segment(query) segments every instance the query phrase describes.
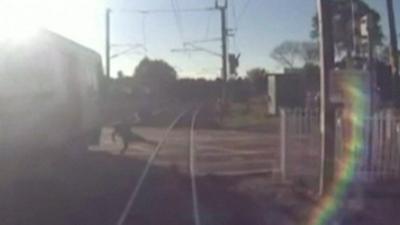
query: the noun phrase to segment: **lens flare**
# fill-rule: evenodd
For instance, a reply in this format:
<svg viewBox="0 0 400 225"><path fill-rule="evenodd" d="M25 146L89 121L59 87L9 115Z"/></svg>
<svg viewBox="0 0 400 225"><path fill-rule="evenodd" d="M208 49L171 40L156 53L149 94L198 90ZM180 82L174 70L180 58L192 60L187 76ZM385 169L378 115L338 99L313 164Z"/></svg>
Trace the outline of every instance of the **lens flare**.
<svg viewBox="0 0 400 225"><path fill-rule="evenodd" d="M347 77L339 84L342 88L343 92L343 98L347 103L342 112L342 119L343 129L346 134L342 137L344 138L343 149L343 155L337 163L336 174L335 180L329 190L327 195L321 200L319 205L315 208L310 217L308 224L311 225L325 225L330 224L336 217L341 207L341 205L356 175L356 170L359 163L367 142L364 135L364 131L366 124L364 123L369 115L369 98L369 82L364 82L367 80L359 74L350 72Z"/></svg>

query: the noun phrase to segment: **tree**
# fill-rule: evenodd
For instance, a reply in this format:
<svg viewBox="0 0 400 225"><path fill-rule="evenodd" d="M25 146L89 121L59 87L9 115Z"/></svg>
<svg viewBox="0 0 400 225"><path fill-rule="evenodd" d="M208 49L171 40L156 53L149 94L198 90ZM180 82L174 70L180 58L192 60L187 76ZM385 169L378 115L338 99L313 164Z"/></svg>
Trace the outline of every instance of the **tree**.
<svg viewBox="0 0 400 225"><path fill-rule="evenodd" d="M146 57L139 63L135 70L133 75L135 83L146 89L149 93L156 94L167 94L169 93L164 93L170 90L169 89L176 81L177 77L177 73L175 69L166 62L162 60L152 60Z"/></svg>
<svg viewBox="0 0 400 225"><path fill-rule="evenodd" d="M333 18L333 22L335 49L339 55L344 55L348 58L350 58L353 47L354 49L353 42L354 34L360 36L360 29L357 25L361 20L361 18L367 15L370 17L371 21L370 33L371 43L373 47L382 45L382 42L384 37L380 23L381 18L379 13L373 9L367 4L362 0L332 0L333 4L332 10ZM319 26L318 17L319 16L315 15L312 20L312 26L311 37L314 39L318 38L319 34ZM356 25L356 29L354 29L354 25Z"/></svg>
<svg viewBox="0 0 400 225"><path fill-rule="evenodd" d="M282 67L291 69L295 67L302 66L305 64L318 64L319 54L318 44L314 42L287 41L286 40L272 50L271 54L271 58L278 62Z"/></svg>
<svg viewBox="0 0 400 225"><path fill-rule="evenodd" d="M387 45L383 45L379 48L377 49L376 54L376 59L384 63L389 64L391 63L390 58L390 47ZM400 49L398 52L399 56L400 54ZM398 63L400 64L400 57Z"/></svg>
<svg viewBox="0 0 400 225"><path fill-rule="evenodd" d="M257 94L263 94L267 92L268 84L268 77L267 79L268 74L265 69L259 68L255 68L248 71L247 72L247 77L251 82Z"/></svg>
<svg viewBox="0 0 400 225"><path fill-rule="evenodd" d="M275 47L271 53L271 58L272 58L284 67L287 68L294 68L298 57L300 53L299 46L297 42L290 41L286 41Z"/></svg>
<svg viewBox="0 0 400 225"><path fill-rule="evenodd" d="M305 65L318 65L319 63L319 47L317 42L301 42L301 50L300 52L301 56L300 56Z"/></svg>

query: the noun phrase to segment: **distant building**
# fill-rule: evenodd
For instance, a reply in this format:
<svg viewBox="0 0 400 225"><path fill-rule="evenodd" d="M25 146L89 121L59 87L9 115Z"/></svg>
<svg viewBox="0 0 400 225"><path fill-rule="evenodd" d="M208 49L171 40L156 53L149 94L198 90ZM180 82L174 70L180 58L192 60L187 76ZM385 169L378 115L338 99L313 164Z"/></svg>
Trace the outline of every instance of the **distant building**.
<svg viewBox="0 0 400 225"><path fill-rule="evenodd" d="M286 72L297 72L295 73L273 74L268 74L268 94L270 99L269 108L269 114L274 115L278 114L279 108L316 107L315 103L318 99L319 87L319 74L306 74L302 71L290 71Z"/></svg>

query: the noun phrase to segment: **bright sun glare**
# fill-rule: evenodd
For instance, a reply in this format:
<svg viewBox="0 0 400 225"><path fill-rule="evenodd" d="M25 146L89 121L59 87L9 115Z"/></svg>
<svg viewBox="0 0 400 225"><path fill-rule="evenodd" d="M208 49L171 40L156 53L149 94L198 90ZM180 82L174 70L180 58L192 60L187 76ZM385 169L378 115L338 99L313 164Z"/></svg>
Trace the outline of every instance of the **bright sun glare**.
<svg viewBox="0 0 400 225"><path fill-rule="evenodd" d="M14 41L18 42L30 40L38 31L41 28L46 28L58 32L70 34L73 36L85 34L85 31L88 32L87 28L87 24L93 17L92 15L94 10L98 10L102 5L103 0L0 0L0 41Z"/></svg>
<svg viewBox="0 0 400 225"><path fill-rule="evenodd" d="M1 33L0 40L3 41L22 42L30 40L34 35L38 32L39 28L37 24L29 22L14 20L10 19L12 20L7 20L7 25L2 22L0 24Z"/></svg>
<svg viewBox="0 0 400 225"><path fill-rule="evenodd" d="M0 9L0 41L8 41L17 42L26 41L30 39L38 31L40 24L37 16L32 13L34 12L21 8L17 7L13 5L7 4L4 5L4 2L1 2Z"/></svg>

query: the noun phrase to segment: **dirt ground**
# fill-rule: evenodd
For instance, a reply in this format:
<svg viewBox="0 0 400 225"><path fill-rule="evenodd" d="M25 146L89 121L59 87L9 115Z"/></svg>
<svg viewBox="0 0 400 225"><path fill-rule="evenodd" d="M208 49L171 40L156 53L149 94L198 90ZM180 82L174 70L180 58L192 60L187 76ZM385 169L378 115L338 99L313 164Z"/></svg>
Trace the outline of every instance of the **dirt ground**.
<svg viewBox="0 0 400 225"><path fill-rule="evenodd" d="M154 146L140 143L131 145L127 155L119 155L120 143L113 143L109 137L110 129L104 129L101 146L96 146L86 153L43 155L32 154L16 161L3 159L0 170L0 224L5 225L26 225L31 224L52 225L56 224L65 225L107 225L115 223L137 181L146 161ZM199 130L196 137L198 174L198 192L202 224L274 224L278 221L287 221L278 224L296 224L288 222L295 220L287 212L286 205L279 200L282 196L271 192L270 188L263 195L255 194L264 192L269 185L278 186L273 180L279 180L273 172L276 155L268 151L275 147L266 143L264 134L243 132L214 130ZM134 206L126 224L193 224L190 180L187 173L188 145L188 129L180 128L172 133L149 175ZM157 141L163 136L164 129L154 128L137 128L136 131L147 138ZM281 189L290 192L288 186ZM271 215L264 212L276 212ZM269 202L265 206L262 202Z"/></svg>
<svg viewBox="0 0 400 225"><path fill-rule="evenodd" d="M154 149L154 145L139 143L133 143L125 156L118 153L122 143L113 143L110 138L110 129L104 128L100 145L91 147L91 151L72 154L58 154L48 155L32 154L19 160L3 158L0 164L0 225L29 225L33 224L48 225L106 225L115 224L144 167L145 162ZM205 225L292 225L305 224L317 202L309 192L309 188L300 181L293 179L283 183L277 168L279 164L279 136L259 132L201 129L196 131L196 158L199 207L201 223ZM190 180L187 173L188 163L188 131L185 127L173 131L150 172L126 222L127 225L147 224L152 225L181 225L193 224ZM391 182L384 185L388 190L384 191L377 185L363 192L362 210L345 209L340 211L341 224L370 225L391 225L400 219L397 210L400 205L400 196L397 191L400 187ZM163 136L165 130L161 128L139 127L133 130L150 140L159 141Z"/></svg>
<svg viewBox="0 0 400 225"><path fill-rule="evenodd" d="M195 132L195 149L196 169L197 175L232 175L255 174L263 174L267 175L273 172L276 173L278 168L279 152L279 136L254 132L227 130L211 130L202 129ZM188 167L189 147L189 130L186 128L179 128L173 130L169 135L165 144L162 148L158 157L155 163L160 166L175 167L187 172ZM154 145L139 143L132 143L126 155L130 157L143 160L148 158L153 151ZM120 141L113 143L110 138L111 134L111 129L104 129L102 135L100 147L94 148L95 151L103 151L118 154L122 145ZM165 130L159 128L139 127L134 129L134 132L152 141L158 141L162 139Z"/></svg>

